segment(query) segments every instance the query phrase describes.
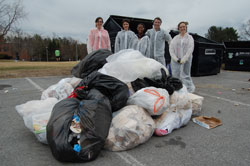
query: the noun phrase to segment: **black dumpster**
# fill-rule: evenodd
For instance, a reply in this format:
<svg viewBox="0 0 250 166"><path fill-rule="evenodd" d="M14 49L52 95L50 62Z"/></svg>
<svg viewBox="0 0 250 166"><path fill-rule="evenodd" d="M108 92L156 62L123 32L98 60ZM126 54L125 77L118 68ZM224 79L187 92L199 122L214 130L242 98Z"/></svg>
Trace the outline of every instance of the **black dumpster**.
<svg viewBox="0 0 250 166"><path fill-rule="evenodd" d="M134 32L135 33L137 33L137 26L139 23L143 23L145 26L145 32L149 29L151 29L153 25L153 20L148 19L136 18L132 17L118 16L114 15L110 15L110 16L106 22L105 22L103 26L108 32L110 37L111 43L111 48L114 53L114 49L115 39L118 32L121 31L122 27L122 20L125 19L129 20L130 22L130 30Z"/></svg>
<svg viewBox="0 0 250 166"><path fill-rule="evenodd" d="M225 64L225 70L229 70L244 71L250 71L250 41L237 41L233 42L224 42L225 47L225 51L223 59L223 61Z"/></svg>
<svg viewBox="0 0 250 166"><path fill-rule="evenodd" d="M224 45L211 40L205 38L194 33L188 33L194 38L195 44L194 48L192 64L191 73L192 76L200 76L215 75L219 73L220 73L220 69L223 55L224 47ZM173 37L172 38L178 34L180 32L171 30L169 34Z"/></svg>

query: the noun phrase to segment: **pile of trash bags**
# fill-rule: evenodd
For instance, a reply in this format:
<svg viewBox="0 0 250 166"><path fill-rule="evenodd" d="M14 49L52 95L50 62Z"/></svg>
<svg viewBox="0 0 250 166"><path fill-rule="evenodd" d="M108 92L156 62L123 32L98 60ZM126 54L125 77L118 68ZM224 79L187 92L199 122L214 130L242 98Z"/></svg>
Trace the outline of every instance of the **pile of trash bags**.
<svg viewBox="0 0 250 166"><path fill-rule="evenodd" d="M106 49L100 49L88 55L72 69L72 75L75 77L62 79L58 83L47 88L41 95L41 100L35 100L16 106L17 111L23 119L26 127L33 132L39 141L49 145L53 155L58 161L77 162L81 162L94 160L103 148L112 151L122 151L131 149L149 140L153 134L160 136L166 135L188 123L192 115L192 103L195 103L195 110L196 114L200 114L203 99L202 97L188 93L186 88L179 79L169 76L168 71L165 66L154 60L144 56L138 51L130 49L121 51L115 54Z"/></svg>

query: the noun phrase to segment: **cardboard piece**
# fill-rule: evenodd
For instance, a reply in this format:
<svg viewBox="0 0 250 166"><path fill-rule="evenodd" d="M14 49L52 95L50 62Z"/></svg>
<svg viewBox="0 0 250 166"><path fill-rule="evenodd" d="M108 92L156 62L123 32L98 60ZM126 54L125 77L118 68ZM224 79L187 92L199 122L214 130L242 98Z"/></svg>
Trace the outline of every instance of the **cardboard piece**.
<svg viewBox="0 0 250 166"><path fill-rule="evenodd" d="M214 117L200 116L198 117L196 117L192 119L194 123L198 124L199 125L208 129L211 129L216 127L222 125L222 124L221 120L218 119Z"/></svg>

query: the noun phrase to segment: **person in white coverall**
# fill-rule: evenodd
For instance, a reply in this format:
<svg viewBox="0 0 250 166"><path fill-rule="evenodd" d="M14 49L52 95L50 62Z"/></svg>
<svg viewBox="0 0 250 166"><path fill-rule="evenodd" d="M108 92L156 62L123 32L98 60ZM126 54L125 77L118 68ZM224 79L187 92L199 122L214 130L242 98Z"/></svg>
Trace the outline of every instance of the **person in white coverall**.
<svg viewBox="0 0 250 166"><path fill-rule="evenodd" d="M144 29L145 31L145 25L141 23L140 22L137 26L137 31L138 33L136 34L137 38L135 38L135 40L133 44L133 49L140 51L143 55L149 58L150 58L150 41L148 36L145 36Z"/></svg>
<svg viewBox="0 0 250 166"><path fill-rule="evenodd" d="M119 32L118 33L115 40L115 53L121 51L119 50L128 49L132 48L133 43L136 37L135 33L133 31L129 30L129 20L123 20L122 22L123 30L122 30Z"/></svg>
<svg viewBox="0 0 250 166"><path fill-rule="evenodd" d="M167 41L169 43L171 41L171 37L167 32L160 28L162 21L159 17L156 17L153 22L153 28L147 31L146 34L149 37L150 41L150 58L152 58L159 62L165 66L166 66L165 57L165 41Z"/></svg>
<svg viewBox="0 0 250 166"><path fill-rule="evenodd" d="M170 44L169 50L171 58L171 62L172 76L180 79L187 88L188 92L192 93L195 91L195 87L192 80L190 72L191 72L192 59L192 55L194 48L194 40L192 36L187 33L187 27L188 23L186 22L180 22L178 25L178 29L180 33L174 37Z"/></svg>

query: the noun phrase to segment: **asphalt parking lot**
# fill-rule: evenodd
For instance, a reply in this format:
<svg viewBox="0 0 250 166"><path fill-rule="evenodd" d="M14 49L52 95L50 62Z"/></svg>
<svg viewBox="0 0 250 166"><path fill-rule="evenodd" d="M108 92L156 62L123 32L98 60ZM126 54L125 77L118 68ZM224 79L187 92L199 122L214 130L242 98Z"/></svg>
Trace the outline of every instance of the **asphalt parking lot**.
<svg viewBox="0 0 250 166"><path fill-rule="evenodd" d="M41 95L41 91L56 83L61 79L70 76L60 77L44 77L9 79L0 79L0 158L1 166L27 166L70 165L103 166L113 166L117 165L122 166L127 165L140 166L193 165L228 165L237 165L246 166L250 165L250 83L250 72L223 71L223 69L220 74L211 76L199 77L192 77L196 87L196 94L203 96L204 100L202 110L202 115L217 117L222 120L223 125L213 129L208 130L190 121L187 126L183 127L164 137L158 137L154 136L146 143L126 152L111 152L103 150L100 155L95 161L87 163L62 163L57 161L52 155L49 147L38 142L33 134L24 125L23 119L19 116L15 109L15 106L31 100L39 100Z"/></svg>

